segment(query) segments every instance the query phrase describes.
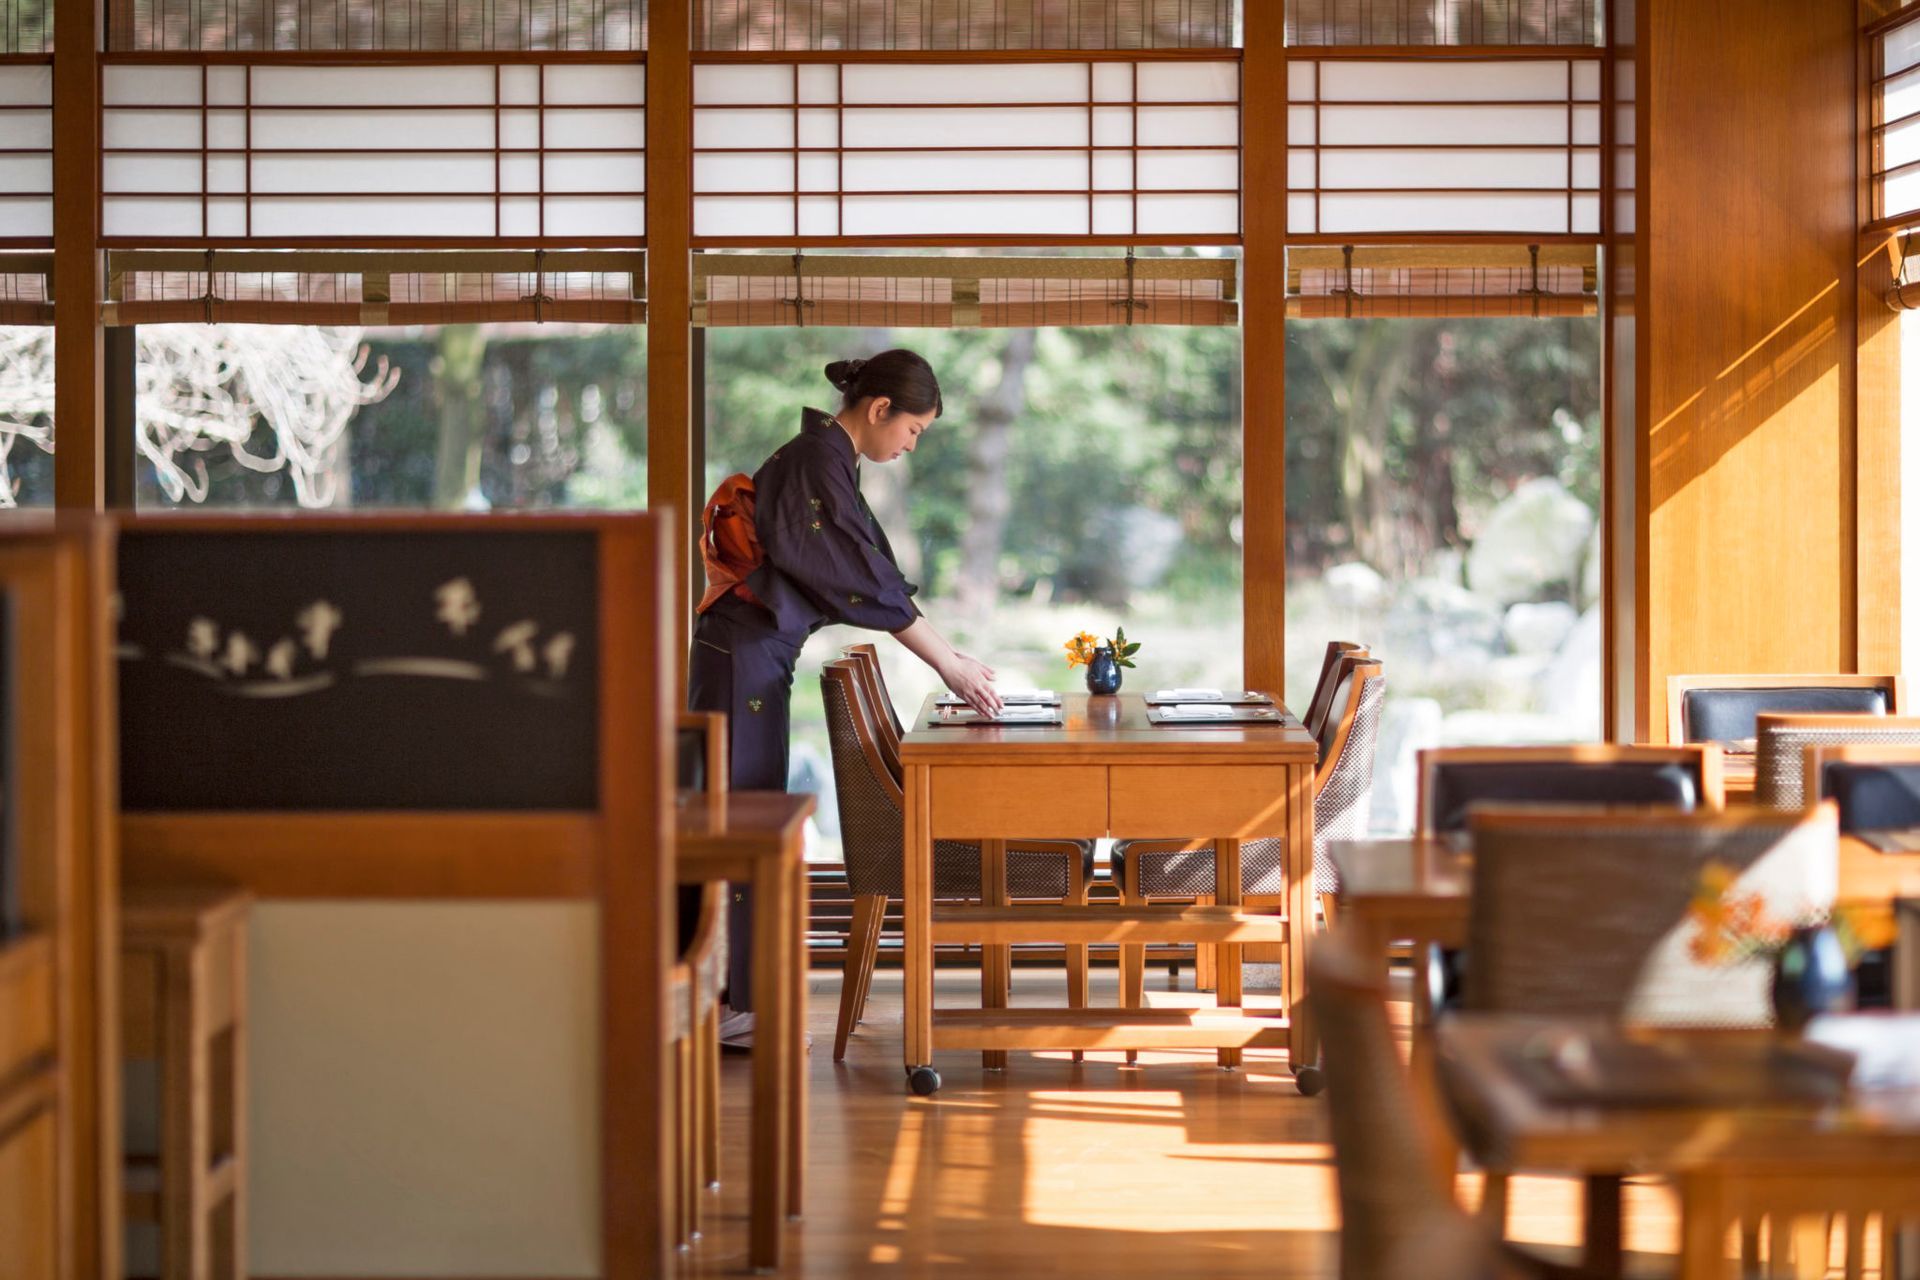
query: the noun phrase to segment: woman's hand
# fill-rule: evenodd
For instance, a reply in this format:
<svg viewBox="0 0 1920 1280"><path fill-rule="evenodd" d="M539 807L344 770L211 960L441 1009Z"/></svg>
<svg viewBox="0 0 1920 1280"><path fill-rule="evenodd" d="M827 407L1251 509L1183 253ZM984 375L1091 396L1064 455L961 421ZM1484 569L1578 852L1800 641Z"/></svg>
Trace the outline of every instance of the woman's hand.
<svg viewBox="0 0 1920 1280"><path fill-rule="evenodd" d="M996 672L978 660L956 650L950 650L949 656L936 669L949 690L961 698L971 707L983 716L998 716L1003 708L1003 701L993 686Z"/></svg>

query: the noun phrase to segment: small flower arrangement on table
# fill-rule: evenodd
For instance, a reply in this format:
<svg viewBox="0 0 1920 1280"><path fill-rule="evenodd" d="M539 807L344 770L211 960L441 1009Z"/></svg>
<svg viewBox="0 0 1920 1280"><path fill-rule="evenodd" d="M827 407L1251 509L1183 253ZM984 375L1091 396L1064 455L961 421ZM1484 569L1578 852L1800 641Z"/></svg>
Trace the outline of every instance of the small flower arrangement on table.
<svg viewBox="0 0 1920 1280"><path fill-rule="evenodd" d="M1107 648L1112 650L1116 665L1127 668L1133 668L1132 655L1141 648L1140 643L1126 641L1123 627L1118 627L1111 639L1102 640L1091 633L1082 631L1064 644L1069 669L1091 665L1098 649Z"/></svg>
<svg viewBox="0 0 1920 1280"><path fill-rule="evenodd" d="M1862 952L1893 945L1892 924L1877 914L1843 906L1799 920L1785 920L1770 914L1759 892L1737 892L1738 869L1716 860L1703 865L1687 912L1696 929L1689 941L1689 954L1699 964L1728 967L1754 958L1775 959L1798 930L1826 926L1835 932L1850 961L1857 959Z"/></svg>

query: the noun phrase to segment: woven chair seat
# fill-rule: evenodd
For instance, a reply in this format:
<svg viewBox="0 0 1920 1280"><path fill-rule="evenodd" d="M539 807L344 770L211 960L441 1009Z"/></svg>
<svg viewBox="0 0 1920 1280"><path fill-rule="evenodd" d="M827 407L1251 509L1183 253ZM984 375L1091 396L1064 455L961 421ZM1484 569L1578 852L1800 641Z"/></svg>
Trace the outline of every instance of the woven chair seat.
<svg viewBox="0 0 1920 1280"><path fill-rule="evenodd" d="M1871 723L1875 717L1861 716L1860 727L1803 727L1784 725L1765 726L1758 735L1755 768L1755 802L1774 809L1796 810L1805 807L1804 751L1807 746L1833 746L1849 744L1871 744L1889 746L1920 746L1920 730L1912 727L1879 727Z"/></svg>

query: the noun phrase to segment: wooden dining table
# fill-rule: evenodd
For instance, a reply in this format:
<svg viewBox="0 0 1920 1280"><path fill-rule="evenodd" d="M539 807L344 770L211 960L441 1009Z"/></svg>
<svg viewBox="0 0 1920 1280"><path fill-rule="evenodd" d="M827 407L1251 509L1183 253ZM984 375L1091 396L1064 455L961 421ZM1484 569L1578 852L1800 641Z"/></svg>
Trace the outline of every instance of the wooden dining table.
<svg viewBox="0 0 1920 1280"><path fill-rule="evenodd" d="M803 1206L806 1118L805 1039L807 902L803 827L818 803L813 795L746 791L715 793L682 791L676 804L676 880L685 886L720 881L751 886L756 1008L750 1142L749 1214L749 1265L757 1269L777 1268L782 1258L782 1220L800 1216Z"/></svg>
<svg viewBox="0 0 1920 1280"><path fill-rule="evenodd" d="M1846 1215L1848 1276L1858 1275L1867 1215L1883 1215L1883 1242L1894 1224L1920 1219L1920 1080L1909 1061L1899 1079L1832 1085L1821 1065L1823 1051L1767 1031L1627 1029L1600 1021L1464 1014L1449 1018L1435 1030L1437 1074L1459 1135L1483 1168L1508 1172L1522 1169L1592 1175L1657 1174L1670 1177L1679 1194L1681 1214L1679 1280L1720 1280L1729 1275L1728 1230L1739 1222L1748 1250L1758 1241L1760 1218L1768 1219L1769 1275L1827 1275L1829 1214ZM1910 1058L1913 1017L1862 1014L1820 1019L1812 1034L1871 1042L1896 1036L1894 1058ZM1790 1250L1799 1255L1792 1273L1783 1264ZM1882 1270L1889 1277L1908 1274L1896 1265Z"/></svg>
<svg viewBox="0 0 1920 1280"><path fill-rule="evenodd" d="M1289 712L1273 723L1166 726L1151 723L1142 696L1065 694L1059 724L932 727L940 711L929 697L903 739L901 757L905 778L905 1066L914 1091L930 1095L940 1084L932 1059L936 1048L1096 1050L1212 1047L1229 1067L1250 1047L1286 1047L1296 1068L1315 1059L1310 1030L1299 1013L1314 907L1312 879L1314 740ZM1183 838L1216 848L1218 889L1213 906L1008 905L1004 874L1007 840L1106 837ZM1190 942L1218 947L1217 1006L1203 1009L1007 1009L1005 947L1017 943ZM979 943L986 949L982 1007L935 1010L932 996L934 943ZM1241 841L1263 836L1285 839L1285 915L1250 910L1241 903ZM983 868L981 905L934 905L934 840L979 841ZM1283 974L1284 1016L1242 1008L1240 947L1289 940Z"/></svg>

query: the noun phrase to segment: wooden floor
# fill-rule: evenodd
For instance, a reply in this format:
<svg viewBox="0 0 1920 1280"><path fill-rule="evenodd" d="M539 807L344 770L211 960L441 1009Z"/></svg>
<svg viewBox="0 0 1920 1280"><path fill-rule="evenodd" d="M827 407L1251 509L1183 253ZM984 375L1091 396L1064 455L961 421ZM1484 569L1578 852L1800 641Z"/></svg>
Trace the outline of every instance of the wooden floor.
<svg viewBox="0 0 1920 1280"><path fill-rule="evenodd" d="M1019 1280L1029 1277L1336 1277L1337 1205L1322 1101L1298 1097L1280 1055L1250 1054L1246 1068L1222 1072L1209 1054L1152 1054L1130 1069L1118 1055L1014 1054L1006 1072L984 1071L977 1051L938 1054L945 1087L931 1100L909 1095L901 1066L900 973L877 972L867 1018L840 1065L830 1060L839 976L818 971L811 986L809 1199L806 1218L789 1226L787 1275L813 1277L933 1274ZM723 1065L725 1178L708 1205L707 1234L683 1257L687 1277L745 1274L745 1156L749 1064L731 1056ZM1570 1180L1521 1177L1513 1184L1510 1238L1534 1244L1571 1247L1581 1232L1578 1190ZM1674 1207L1662 1188L1629 1187L1629 1249L1669 1254L1674 1247ZM1053 971L1019 969L1014 1004L1064 1004L1064 981ZM942 969L936 999L943 1004L978 1003L978 971ZM1191 1003L1204 998L1176 991L1161 969L1149 976L1152 1003ZM1094 969L1094 1003L1118 1003L1115 970ZM1462 1195L1470 1203L1478 1189L1464 1176Z"/></svg>

